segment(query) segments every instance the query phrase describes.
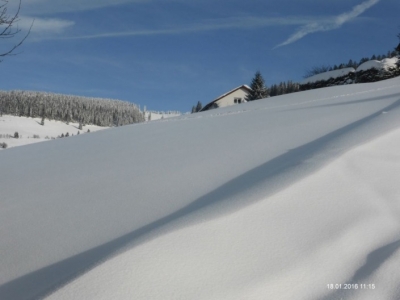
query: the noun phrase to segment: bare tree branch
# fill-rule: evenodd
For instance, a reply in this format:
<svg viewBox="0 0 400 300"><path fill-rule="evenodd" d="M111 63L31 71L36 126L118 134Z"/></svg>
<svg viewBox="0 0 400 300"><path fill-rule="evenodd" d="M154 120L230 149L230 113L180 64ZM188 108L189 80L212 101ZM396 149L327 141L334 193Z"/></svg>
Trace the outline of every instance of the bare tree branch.
<svg viewBox="0 0 400 300"><path fill-rule="evenodd" d="M0 4L0 37L5 39L10 38L14 38L17 34L21 32L17 24L19 20L19 15L21 8L21 0L19 0L18 6L16 12L12 14L8 14L8 0L0 0L3 4ZM33 26L34 22L33 21L26 35L17 43L8 50L3 53L0 53L0 57L3 57L11 55L17 55L13 52L20 46L21 46L26 39L29 35Z"/></svg>

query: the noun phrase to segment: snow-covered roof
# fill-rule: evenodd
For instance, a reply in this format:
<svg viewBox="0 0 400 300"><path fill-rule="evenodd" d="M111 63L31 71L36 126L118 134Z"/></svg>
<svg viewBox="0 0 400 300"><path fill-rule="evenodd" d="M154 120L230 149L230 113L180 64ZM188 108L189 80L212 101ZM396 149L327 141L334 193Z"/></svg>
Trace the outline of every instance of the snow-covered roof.
<svg viewBox="0 0 400 300"><path fill-rule="evenodd" d="M213 102L214 102L220 99L225 97L230 94L242 88L247 89L249 92L253 90L247 85L242 85L240 86L235 88L231 90L226 93L225 93L212 101Z"/></svg>
<svg viewBox="0 0 400 300"><path fill-rule="evenodd" d="M253 90L247 85L241 85L227 92L213 100L203 107L202 111L207 110L212 104L221 99L231 94L240 89L245 89L249 91L249 92Z"/></svg>
<svg viewBox="0 0 400 300"><path fill-rule="evenodd" d="M330 79L331 78L336 78L344 76L352 72L355 72L355 69L350 67L351 68L346 68L330 71L318 74L307 78L303 80L301 84L313 83L319 81L325 81Z"/></svg>
<svg viewBox="0 0 400 300"><path fill-rule="evenodd" d="M363 71L368 70L374 68L378 70L388 70L391 68L396 68L396 64L397 64L399 59L396 57L392 57L394 58L388 58L384 59L381 61L375 60L371 60L364 63L359 66L356 71Z"/></svg>

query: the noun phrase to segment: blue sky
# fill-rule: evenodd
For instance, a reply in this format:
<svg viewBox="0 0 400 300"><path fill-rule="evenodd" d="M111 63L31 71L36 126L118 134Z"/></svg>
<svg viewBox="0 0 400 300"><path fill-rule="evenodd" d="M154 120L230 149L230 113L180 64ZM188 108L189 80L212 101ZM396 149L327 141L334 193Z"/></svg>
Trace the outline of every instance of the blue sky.
<svg viewBox="0 0 400 300"><path fill-rule="evenodd" d="M152 110L172 110L189 111L198 100L204 104L233 88L242 84L249 84L255 72L259 70L266 81L267 86L287 80L300 81L308 68L325 64L336 64L374 54L384 54L398 44L396 36L400 31L400 0L282 0L278 1L258 0L249 1L225 0L22 0L19 25L22 30L20 38L35 18L31 34L19 50L19 55L8 57L0 64L2 75L0 89L7 90L13 89L42 91L125 100L133 102ZM14 40L2 41L1 49L5 49ZM10 0L11 7L18 0Z"/></svg>

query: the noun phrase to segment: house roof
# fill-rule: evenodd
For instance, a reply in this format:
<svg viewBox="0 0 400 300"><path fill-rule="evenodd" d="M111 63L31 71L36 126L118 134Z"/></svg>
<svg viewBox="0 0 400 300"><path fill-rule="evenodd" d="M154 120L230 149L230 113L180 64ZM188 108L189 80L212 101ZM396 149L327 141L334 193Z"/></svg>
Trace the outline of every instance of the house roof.
<svg viewBox="0 0 400 300"><path fill-rule="evenodd" d="M248 90L249 92L253 90L247 85L242 85L240 86L239 86L218 97L203 107L201 111L204 111L209 109L212 105L212 104L221 99L233 93L238 90L243 88L244 89Z"/></svg>

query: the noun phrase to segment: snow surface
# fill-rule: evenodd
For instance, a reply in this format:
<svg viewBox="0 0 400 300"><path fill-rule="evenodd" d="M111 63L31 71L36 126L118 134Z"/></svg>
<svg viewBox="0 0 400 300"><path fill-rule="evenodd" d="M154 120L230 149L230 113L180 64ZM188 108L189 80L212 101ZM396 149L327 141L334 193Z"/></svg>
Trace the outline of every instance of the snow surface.
<svg viewBox="0 0 400 300"><path fill-rule="evenodd" d="M35 118L21 117L8 115L0 116L0 143L6 143L8 148L30 144L45 141L49 141L56 138L62 134L69 133L70 137L73 135L77 135L78 131L82 134L88 131L93 132L100 130L106 129L109 127L102 127L94 125L88 125L82 126L82 130L78 130L80 124L71 122L68 124L60 121L50 120L46 119L44 125L40 125L41 121L41 118ZM19 133L20 138L17 139L13 138L15 132ZM12 137L7 138L8 134Z"/></svg>
<svg viewBox="0 0 400 300"><path fill-rule="evenodd" d="M357 72L360 71L365 71L374 68L378 70L383 70L388 71L388 70L397 68L398 58L396 57L392 57L394 58L388 58L384 59L381 61L375 60L371 60L366 62L362 64L357 68Z"/></svg>
<svg viewBox="0 0 400 300"><path fill-rule="evenodd" d="M336 78L348 75L350 73L355 72L355 69L353 68L344 68L342 69L334 70L318 74L312 76L305 79L300 83L302 84L313 83L319 81L325 81L330 79L331 78Z"/></svg>
<svg viewBox="0 0 400 300"><path fill-rule="evenodd" d="M151 121L160 120L160 119L176 117L182 115L182 113L175 111L162 112L156 111L144 111L145 119L147 121Z"/></svg>
<svg viewBox="0 0 400 300"><path fill-rule="evenodd" d="M0 152L0 254L0 299L327 299L379 299L398 300L400 296L400 188L397 181L400 164L400 78L373 83L339 86L291 94L179 117L109 129L74 139L58 139L50 143L39 143ZM328 289L328 284L374 284L375 289Z"/></svg>

